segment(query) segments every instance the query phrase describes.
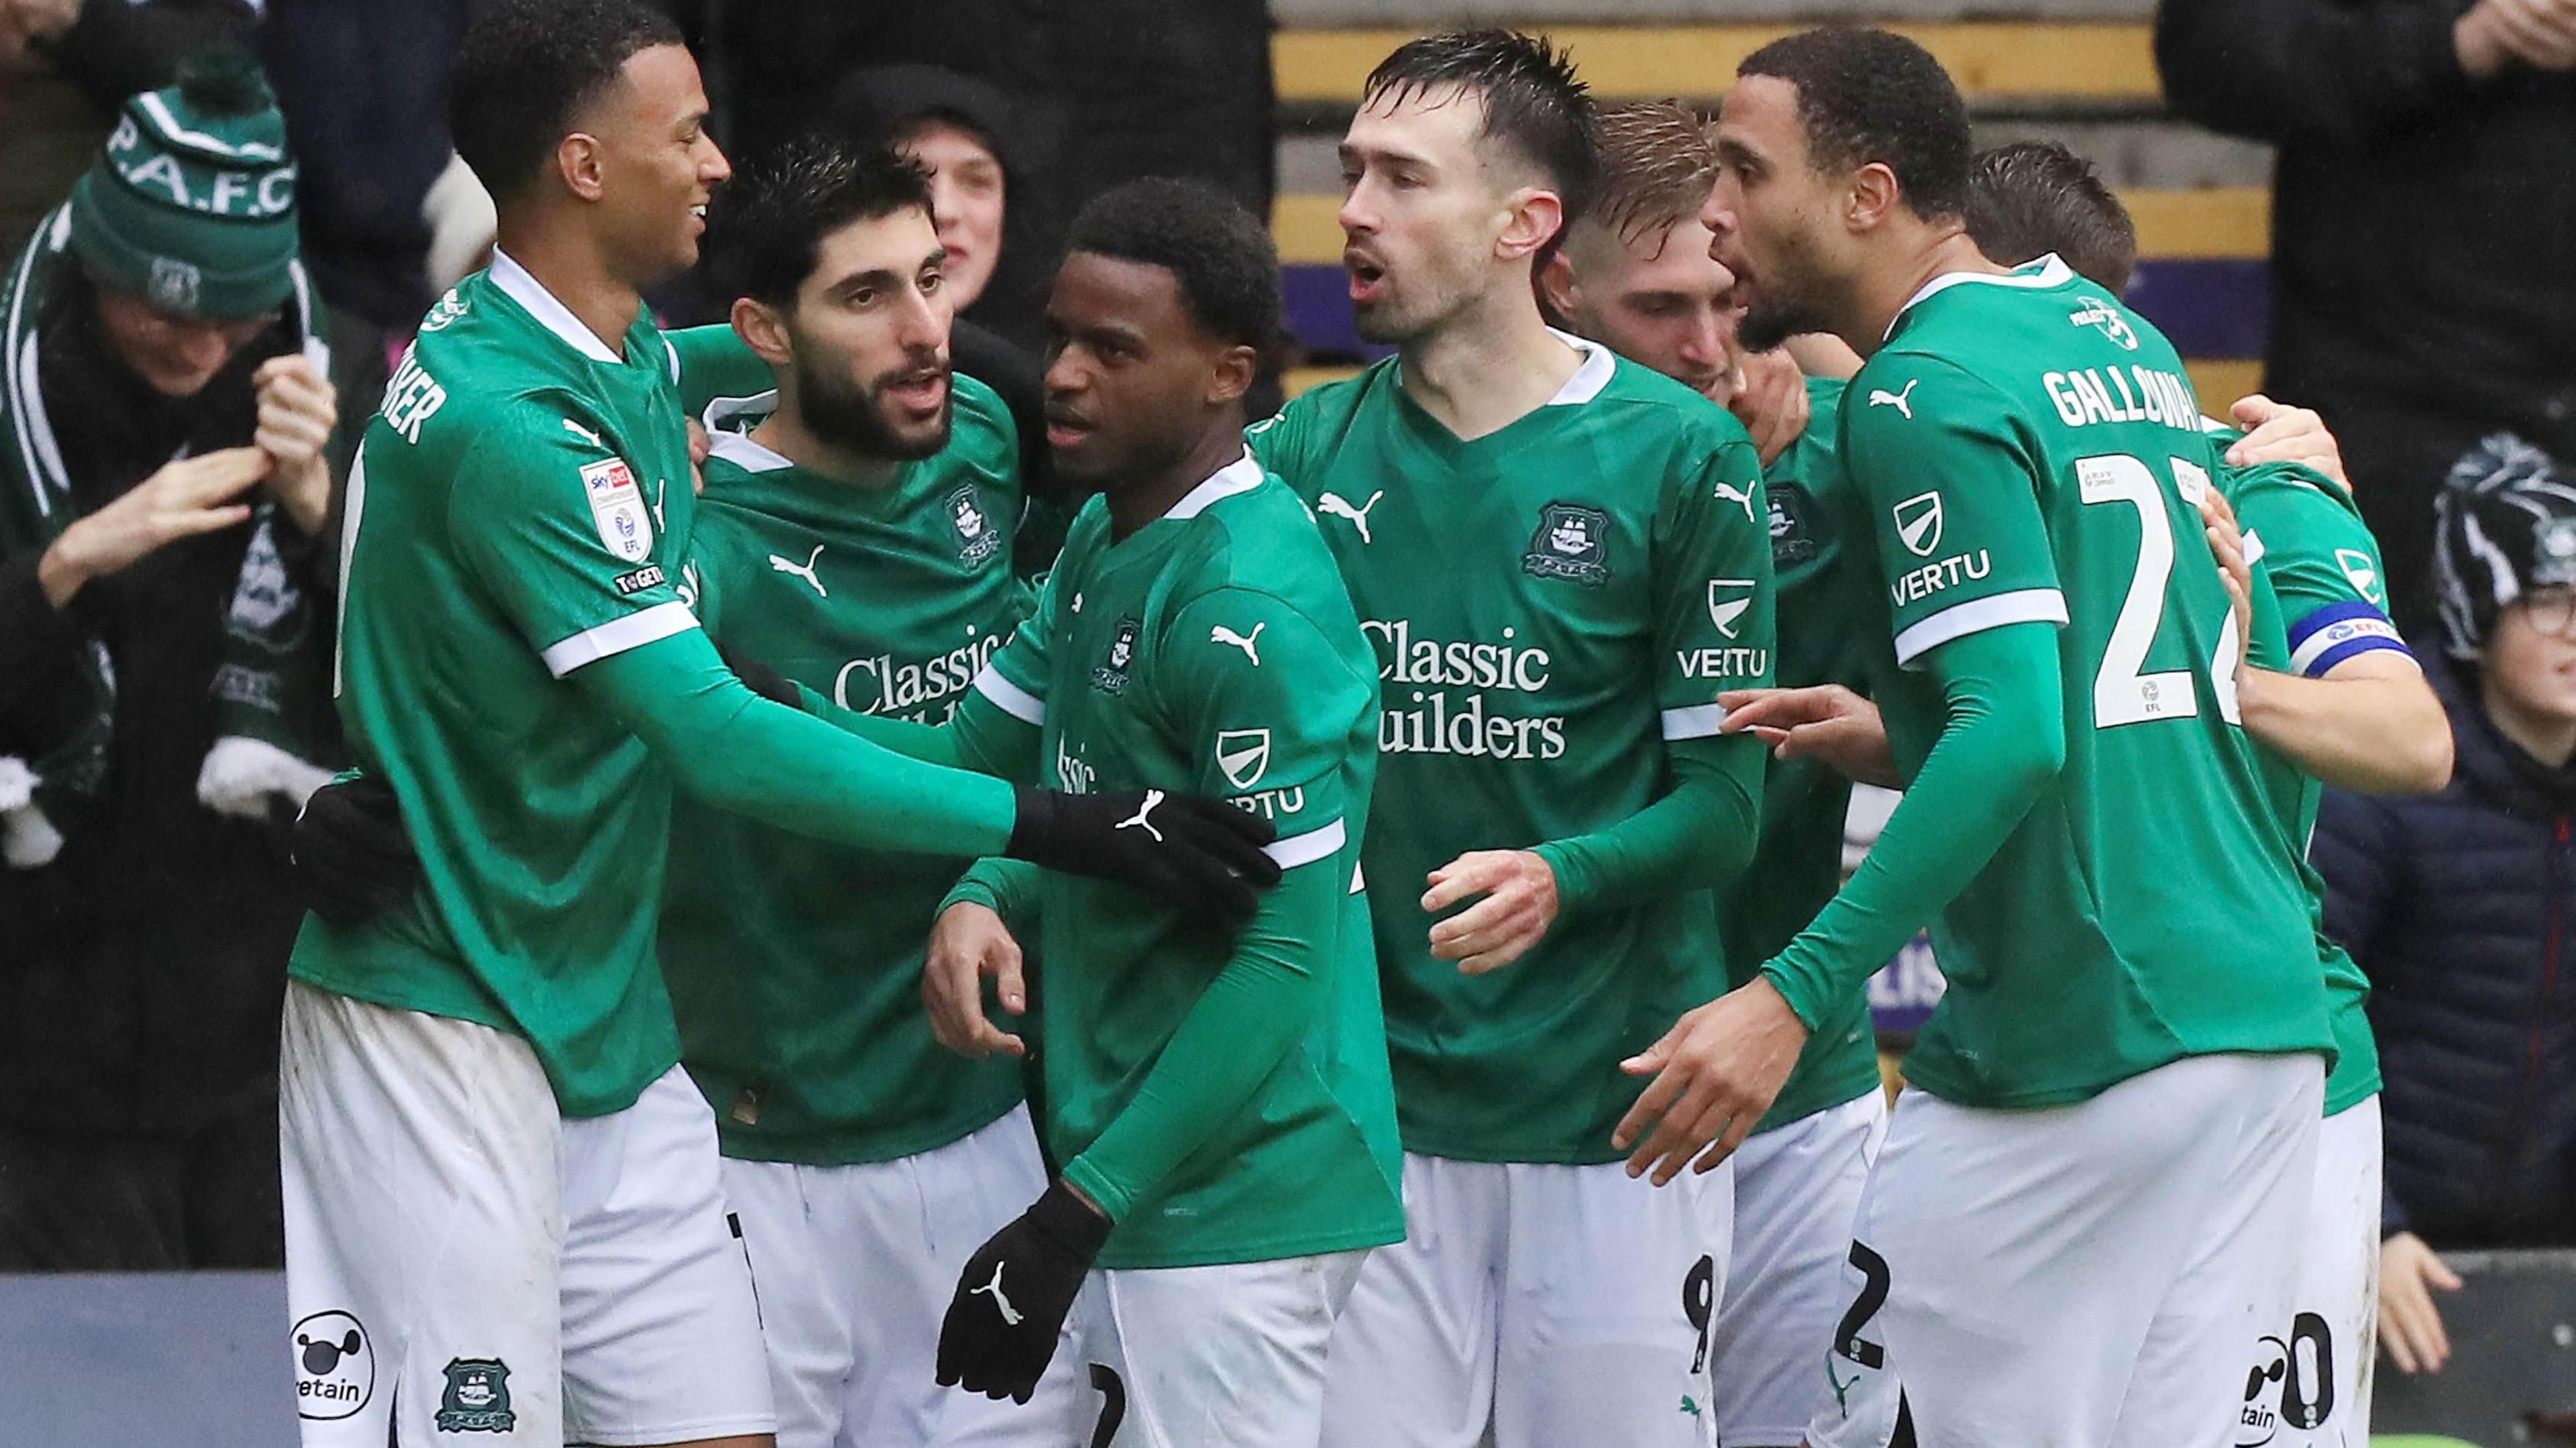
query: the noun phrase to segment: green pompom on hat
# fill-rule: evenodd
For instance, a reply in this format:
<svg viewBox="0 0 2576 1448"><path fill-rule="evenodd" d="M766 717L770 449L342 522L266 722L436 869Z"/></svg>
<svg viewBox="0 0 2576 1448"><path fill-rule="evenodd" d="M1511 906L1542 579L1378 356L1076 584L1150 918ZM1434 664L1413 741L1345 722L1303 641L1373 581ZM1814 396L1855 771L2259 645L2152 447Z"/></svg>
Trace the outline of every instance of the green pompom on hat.
<svg viewBox="0 0 2576 1448"><path fill-rule="evenodd" d="M208 318L253 316L280 308L294 287L290 264L298 255L294 165L286 154L284 121L254 58L239 49L223 48L183 61L175 85L129 97L99 161L76 183L71 196L71 245L94 283L144 298L167 311Z"/></svg>

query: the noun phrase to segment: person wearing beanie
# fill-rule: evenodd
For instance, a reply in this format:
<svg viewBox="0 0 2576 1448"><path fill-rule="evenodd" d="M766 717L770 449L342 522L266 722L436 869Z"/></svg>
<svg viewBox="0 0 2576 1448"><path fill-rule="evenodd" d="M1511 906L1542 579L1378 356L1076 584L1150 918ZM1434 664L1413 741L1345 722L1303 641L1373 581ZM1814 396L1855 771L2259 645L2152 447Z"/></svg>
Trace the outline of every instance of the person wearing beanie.
<svg viewBox="0 0 2576 1448"><path fill-rule="evenodd" d="M285 825L336 760L317 586L333 480L324 454L338 421L317 308L297 254L295 169L269 89L246 54L215 50L183 62L177 84L129 97L101 154L0 277L0 1269L139 1269L274 1264L280 1255L274 1129L275 1017L302 898L284 859Z"/></svg>
<svg viewBox="0 0 2576 1448"><path fill-rule="evenodd" d="M2319 813L2311 857L2327 883L2325 926L2372 980L2369 1014L2381 1058L2385 1143L2378 1342L2405 1373L2439 1370L2451 1352L2433 1293L2460 1286L2435 1250L2576 1245L2576 982L2568 980L2563 923L2576 907L2576 531L2576 470L2516 436L2497 433L2470 450L2449 470L2436 500L2433 554L2441 647L2417 652L2453 721L2456 773L2443 792L2414 799L2370 798L2328 789Z"/></svg>

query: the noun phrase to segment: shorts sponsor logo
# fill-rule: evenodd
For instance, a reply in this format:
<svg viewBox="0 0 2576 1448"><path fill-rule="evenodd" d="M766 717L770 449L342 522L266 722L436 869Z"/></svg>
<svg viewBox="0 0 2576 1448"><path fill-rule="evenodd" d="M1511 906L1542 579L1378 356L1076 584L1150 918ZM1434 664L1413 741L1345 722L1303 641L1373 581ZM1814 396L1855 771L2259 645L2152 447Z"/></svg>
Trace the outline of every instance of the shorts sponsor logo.
<svg viewBox="0 0 2576 1448"><path fill-rule="evenodd" d="M2259 1343L2245 1386L2235 1442L2238 1448L2263 1448L2288 1428L2303 1435L2324 1425L2334 1409L2333 1350L2329 1325L2319 1313L2299 1312L2287 1337L2265 1336Z"/></svg>
<svg viewBox="0 0 2576 1448"><path fill-rule="evenodd" d="M1893 510L1893 518L1903 545L1917 556L1930 557L1938 548L1942 540L1945 522L1943 500L1938 491L1915 495L1896 504Z"/></svg>
<svg viewBox="0 0 2576 1448"><path fill-rule="evenodd" d="M993 526L979 503L973 485L965 485L952 492L947 501L948 516L961 544L960 561L970 566L980 566L997 553L1003 540L1001 532Z"/></svg>
<svg viewBox="0 0 2576 1448"><path fill-rule="evenodd" d="M648 564L643 568L615 577L614 584L621 597L629 596L662 585L667 579L659 564Z"/></svg>
<svg viewBox="0 0 2576 1448"><path fill-rule="evenodd" d="M601 542L614 555L632 563L641 563L650 553L652 538L649 516L634 474L623 458L612 457L582 466L579 470Z"/></svg>
<svg viewBox="0 0 2576 1448"><path fill-rule="evenodd" d="M332 1310L309 1315L296 1323L291 1331L297 1371L296 1399L300 1417L324 1422L351 1417L361 1411L371 1399L377 1373L372 1342L359 1320L345 1311Z"/></svg>
<svg viewBox="0 0 2576 1448"><path fill-rule="evenodd" d="M1559 502L1546 505L1523 560L1525 571L1535 577L1568 579L1588 587L1598 587L1609 579L1606 557L1609 522L1606 512L1584 505Z"/></svg>
<svg viewBox="0 0 2576 1448"><path fill-rule="evenodd" d="M1094 670L1092 676L1093 687L1114 694L1123 693L1129 681L1129 672L1133 663L1140 625L1134 618L1125 618L1117 623L1103 664Z"/></svg>
<svg viewBox="0 0 2576 1448"><path fill-rule="evenodd" d="M1272 735L1268 728L1220 731L1216 741L1216 758L1227 779L1239 790L1250 790L1265 774L1272 754Z"/></svg>
<svg viewBox="0 0 2576 1448"><path fill-rule="evenodd" d="M508 1389L509 1368L501 1359L452 1359L443 1369L446 1381L439 1408L434 1419L436 1430L443 1433L511 1433L517 1424Z"/></svg>

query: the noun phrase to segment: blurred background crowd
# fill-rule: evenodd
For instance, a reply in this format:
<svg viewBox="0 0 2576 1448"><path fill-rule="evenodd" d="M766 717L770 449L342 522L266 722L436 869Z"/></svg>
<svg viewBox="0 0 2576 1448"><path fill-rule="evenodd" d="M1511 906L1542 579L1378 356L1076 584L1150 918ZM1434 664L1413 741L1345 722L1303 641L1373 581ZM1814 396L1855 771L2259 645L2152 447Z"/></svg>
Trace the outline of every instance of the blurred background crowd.
<svg viewBox="0 0 2576 1448"><path fill-rule="evenodd" d="M2373 976L2388 1134L2383 1346L2407 1372L2444 1366L2445 1252L2576 1245L2576 988L2563 966L2576 865L2576 0L1364 0L948 0L938 5L667 0L703 62L719 141L739 157L818 128L889 143L929 165L960 323L955 363L1032 410L1042 361L1037 316L1063 227L1084 199L1133 176L1196 175L1270 216L1287 272L1275 387L1286 394L1373 356L1352 329L1341 270L1336 142L1368 67L1406 33L1467 21L1521 23L1566 40L1598 96L1715 102L1742 53L1804 23L1843 18L1899 23L1949 65L1977 110L1981 143L2051 138L2090 158L2136 218L2140 261L2129 297L2189 358L2205 409L2257 390L2323 414L2387 558L2382 588L2453 713L2459 768L2442 795L2398 803L2329 797L2315 853L2333 891L2328 924ZM304 907L282 852L282 823L338 761L327 700L333 512L352 444L426 309L487 254L492 210L449 145L443 82L470 0L0 0L0 1267L3 1271L259 1267L279 1260L273 1071L284 956ZM687 278L652 300L666 327L724 319L728 300ZM198 532L202 498L240 497ZM260 176L249 188L210 186L215 170Z"/></svg>

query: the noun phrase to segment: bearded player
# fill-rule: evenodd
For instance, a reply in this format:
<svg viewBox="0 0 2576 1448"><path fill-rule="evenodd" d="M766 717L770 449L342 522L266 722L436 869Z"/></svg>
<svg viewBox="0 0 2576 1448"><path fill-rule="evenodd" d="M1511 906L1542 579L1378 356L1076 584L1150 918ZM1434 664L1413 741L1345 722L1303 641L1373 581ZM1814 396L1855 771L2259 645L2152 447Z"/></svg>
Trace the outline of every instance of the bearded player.
<svg viewBox="0 0 2576 1448"><path fill-rule="evenodd" d="M434 308L350 471L337 692L354 755L392 791L427 880L389 910L350 924L310 919L294 953L283 1029L281 1102L290 1298L300 1338L361 1342L380 1379L354 1412L308 1397L306 1443L457 1442L500 1433L537 1443L768 1443L773 1419L749 1276L722 1213L711 1113L676 1067L679 1043L653 950L673 784L771 823L853 844L939 853L995 849L1125 874L1193 902L1268 867L1239 812L1201 801L1166 800L1164 840L1117 829L1143 797L1076 800L913 764L753 694L721 664L677 589L695 515L672 350L644 318L639 289L694 261L704 201L729 168L709 137L695 66L667 19L615 0L503 6L479 18L460 49L452 97L457 144L500 208L496 261Z"/></svg>
<svg viewBox="0 0 2576 1448"><path fill-rule="evenodd" d="M1608 1135L1628 1094L1617 1064L1662 1029L1661 1006L1723 978L1712 897L1750 857L1758 818L1759 745L1717 738L1716 692L1770 679L1773 575L1758 460L1743 427L1703 396L1542 322L1532 280L1595 190L1591 104L1562 55L1524 36L1482 30L1409 42L1376 69L1343 145L1345 262L1361 332L1398 350L1357 378L1311 391L1251 435L1256 454L1308 500L1379 654L1382 759L1366 863L1405 1150L1406 1242L1371 1255L1335 1335L1324 1442L1337 1445L1591 1442L1695 1444L1704 1440L1708 1333L1725 1282L1727 1202L1661 1197L1623 1175Z"/></svg>
<svg viewBox="0 0 2576 1448"><path fill-rule="evenodd" d="M2054 260L2012 272L1984 260L1962 226L1970 159L1965 109L1949 79L1919 46L1879 31L1832 30L1791 37L1747 58L1721 124L1716 253L1748 292L1747 345L1822 327L1868 357L1843 410L1844 456L1867 510L1856 522L1883 584L1892 657L1876 688L1906 796L1858 876L1753 982L1689 1014L1635 1067L1656 1077L1620 1129L1658 1179L1724 1157L1762 1116L1824 1011L1929 920L1951 987L1908 1062L1912 1080L1863 1194L1828 1371L1836 1400L1808 1428L1814 1444L2231 1443L2254 1325L2284 1320L2296 1266L2287 1253L2310 1187L2330 1030L2304 900L2236 707L2239 625L2207 550L2175 548L2220 465L2171 347L2144 322Z"/></svg>

